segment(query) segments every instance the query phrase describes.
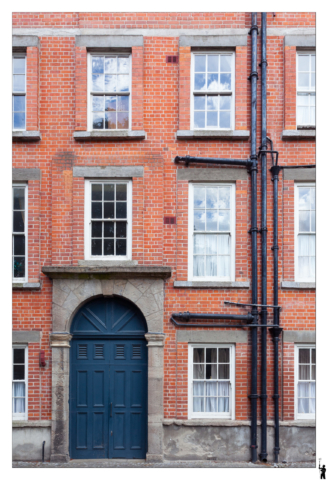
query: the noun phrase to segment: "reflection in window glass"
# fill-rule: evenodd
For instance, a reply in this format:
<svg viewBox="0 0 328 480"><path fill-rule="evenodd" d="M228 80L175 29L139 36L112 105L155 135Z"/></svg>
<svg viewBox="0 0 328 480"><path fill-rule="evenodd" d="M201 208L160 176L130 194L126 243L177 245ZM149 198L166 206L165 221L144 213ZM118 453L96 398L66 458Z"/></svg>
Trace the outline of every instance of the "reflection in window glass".
<svg viewBox="0 0 328 480"><path fill-rule="evenodd" d="M316 100L315 75L315 53L304 53L297 54L297 125L300 126L315 125L315 104Z"/></svg>
<svg viewBox="0 0 328 480"><path fill-rule="evenodd" d="M12 82L13 86L12 103L12 120L13 130L26 130L26 58L21 56L13 55L13 77Z"/></svg>
<svg viewBox="0 0 328 480"><path fill-rule="evenodd" d="M13 192L13 217L12 222L13 228L12 243L12 257L13 279L15 281L24 281L26 276L26 186L14 186L12 190Z"/></svg>
<svg viewBox="0 0 328 480"><path fill-rule="evenodd" d="M296 227L297 231L297 276L298 280L311 281L315 281L315 244L316 240L315 211L315 186L298 186L296 190L297 194L298 220Z"/></svg>

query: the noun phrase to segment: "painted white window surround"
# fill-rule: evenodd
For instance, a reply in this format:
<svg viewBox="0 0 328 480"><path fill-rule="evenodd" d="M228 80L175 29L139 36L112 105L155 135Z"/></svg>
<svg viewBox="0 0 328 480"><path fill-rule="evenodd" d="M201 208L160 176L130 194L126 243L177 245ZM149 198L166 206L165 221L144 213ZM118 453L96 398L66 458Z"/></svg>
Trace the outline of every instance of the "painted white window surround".
<svg viewBox="0 0 328 480"><path fill-rule="evenodd" d="M14 54L12 62L12 70L13 74L12 83L13 88L12 97L12 127L13 131L26 131L26 56L23 54Z"/></svg>
<svg viewBox="0 0 328 480"><path fill-rule="evenodd" d="M189 182L189 216L188 249L188 281L235 281L235 184L231 183L201 184Z"/></svg>
<svg viewBox="0 0 328 480"><path fill-rule="evenodd" d="M315 110L316 94L315 65L316 57L315 52L303 52L297 54L297 126L315 126Z"/></svg>
<svg viewBox="0 0 328 480"><path fill-rule="evenodd" d="M98 130L102 131L109 130L131 130L131 55L127 54L118 54L88 53L88 131Z"/></svg>
<svg viewBox="0 0 328 480"><path fill-rule="evenodd" d="M314 345L308 344L310 345L295 345L295 419L315 419L316 375L316 350Z"/></svg>
<svg viewBox="0 0 328 480"><path fill-rule="evenodd" d="M225 52L198 52L192 54L191 63L191 129L196 130L233 130L235 122L235 56L234 52Z"/></svg>
<svg viewBox="0 0 328 480"><path fill-rule="evenodd" d="M231 344L190 344L188 347L188 418L210 418L235 419L235 346Z"/></svg>
<svg viewBox="0 0 328 480"><path fill-rule="evenodd" d="M295 183L295 281L302 282L315 282L315 255L316 231L315 183Z"/></svg>
<svg viewBox="0 0 328 480"><path fill-rule="evenodd" d="M132 254L132 181L128 180L85 180L85 260L131 260Z"/></svg>
<svg viewBox="0 0 328 480"><path fill-rule="evenodd" d="M18 420L27 420L28 416L28 347L25 345L15 345L12 350L13 351L12 364L13 362L12 371L12 411L13 419Z"/></svg>
<svg viewBox="0 0 328 480"><path fill-rule="evenodd" d="M28 240L28 196L27 194L28 188L26 184L13 184L12 190L13 194L12 201L13 201L12 238L12 274L14 283L22 283L27 282L28 276L28 254L27 250Z"/></svg>

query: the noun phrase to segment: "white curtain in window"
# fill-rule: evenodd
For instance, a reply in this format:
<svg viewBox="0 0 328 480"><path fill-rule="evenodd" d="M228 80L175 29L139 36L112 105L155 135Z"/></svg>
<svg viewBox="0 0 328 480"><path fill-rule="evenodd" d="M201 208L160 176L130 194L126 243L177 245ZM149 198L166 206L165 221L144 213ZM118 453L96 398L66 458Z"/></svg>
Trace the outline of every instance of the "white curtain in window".
<svg viewBox="0 0 328 480"><path fill-rule="evenodd" d="M216 395L217 390L217 386L216 382L207 382L206 387L206 396L207 394L206 403L206 412L217 412L217 399Z"/></svg>
<svg viewBox="0 0 328 480"><path fill-rule="evenodd" d="M25 413L25 384L20 382L17 382L13 383L13 413ZM20 398L15 398L17 397L22 397Z"/></svg>
<svg viewBox="0 0 328 480"><path fill-rule="evenodd" d="M202 382L193 382L193 396L194 394L193 403L193 411L196 412L204 412L204 397L203 399L204 391L204 383Z"/></svg>
<svg viewBox="0 0 328 480"><path fill-rule="evenodd" d="M218 402L218 411L221 412L229 412L229 389L230 385L229 382L218 382L218 397L219 395Z"/></svg>
<svg viewBox="0 0 328 480"><path fill-rule="evenodd" d="M298 404L298 412L301 413L309 413L309 383L304 382L300 382L298 385L298 397L299 395Z"/></svg>

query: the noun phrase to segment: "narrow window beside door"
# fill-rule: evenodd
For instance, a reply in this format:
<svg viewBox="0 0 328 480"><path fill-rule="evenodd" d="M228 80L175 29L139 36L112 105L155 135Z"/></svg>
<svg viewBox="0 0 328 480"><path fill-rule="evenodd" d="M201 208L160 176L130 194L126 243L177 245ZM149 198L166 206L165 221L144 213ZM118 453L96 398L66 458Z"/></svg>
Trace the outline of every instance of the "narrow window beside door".
<svg viewBox="0 0 328 480"><path fill-rule="evenodd" d="M27 358L27 354L28 350L27 347L22 346L14 346L13 349L12 391L12 414L14 419L27 419Z"/></svg>

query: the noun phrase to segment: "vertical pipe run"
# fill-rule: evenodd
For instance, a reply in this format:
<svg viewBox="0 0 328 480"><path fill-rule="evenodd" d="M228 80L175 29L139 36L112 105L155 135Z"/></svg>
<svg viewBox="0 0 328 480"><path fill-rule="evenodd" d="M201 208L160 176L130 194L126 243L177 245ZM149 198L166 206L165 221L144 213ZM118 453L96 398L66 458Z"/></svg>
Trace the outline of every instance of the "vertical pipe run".
<svg viewBox="0 0 328 480"><path fill-rule="evenodd" d="M267 305L267 161L266 152L261 155L261 232L262 236L261 249L261 263L262 267L261 280L261 300L262 305ZM260 458L263 462L267 462L267 329L262 327L261 332L261 449ZM267 136L267 85L266 32L267 22L266 13L261 13L261 99L262 103L261 116L261 149L266 150ZM267 308L262 306L261 317L261 323L267 325Z"/></svg>
<svg viewBox="0 0 328 480"><path fill-rule="evenodd" d="M252 255L252 304L257 304L257 217L257 166L256 143L257 109L257 36L258 32L257 21L257 13L252 13L251 37L252 41L251 53L252 57L251 64L251 159L252 163L251 170L251 233ZM251 328L251 343L252 347L251 358L251 392L250 396L251 402L251 460L254 464L257 460L257 367L257 328ZM251 312L254 317L253 323L258 324L258 312L257 307L253 307Z"/></svg>
<svg viewBox="0 0 328 480"><path fill-rule="evenodd" d="M277 464L280 449L279 444L279 370L278 372L279 364L278 349L279 335L282 330L279 325L278 291L278 212L278 186L279 172L281 168L277 164L271 168L271 171L273 176L274 192L274 240L272 248L274 252L274 304L277 308L274 308L274 326L270 329L270 333L272 334L274 346L274 393L273 397L274 401L274 412L275 434L274 460Z"/></svg>

